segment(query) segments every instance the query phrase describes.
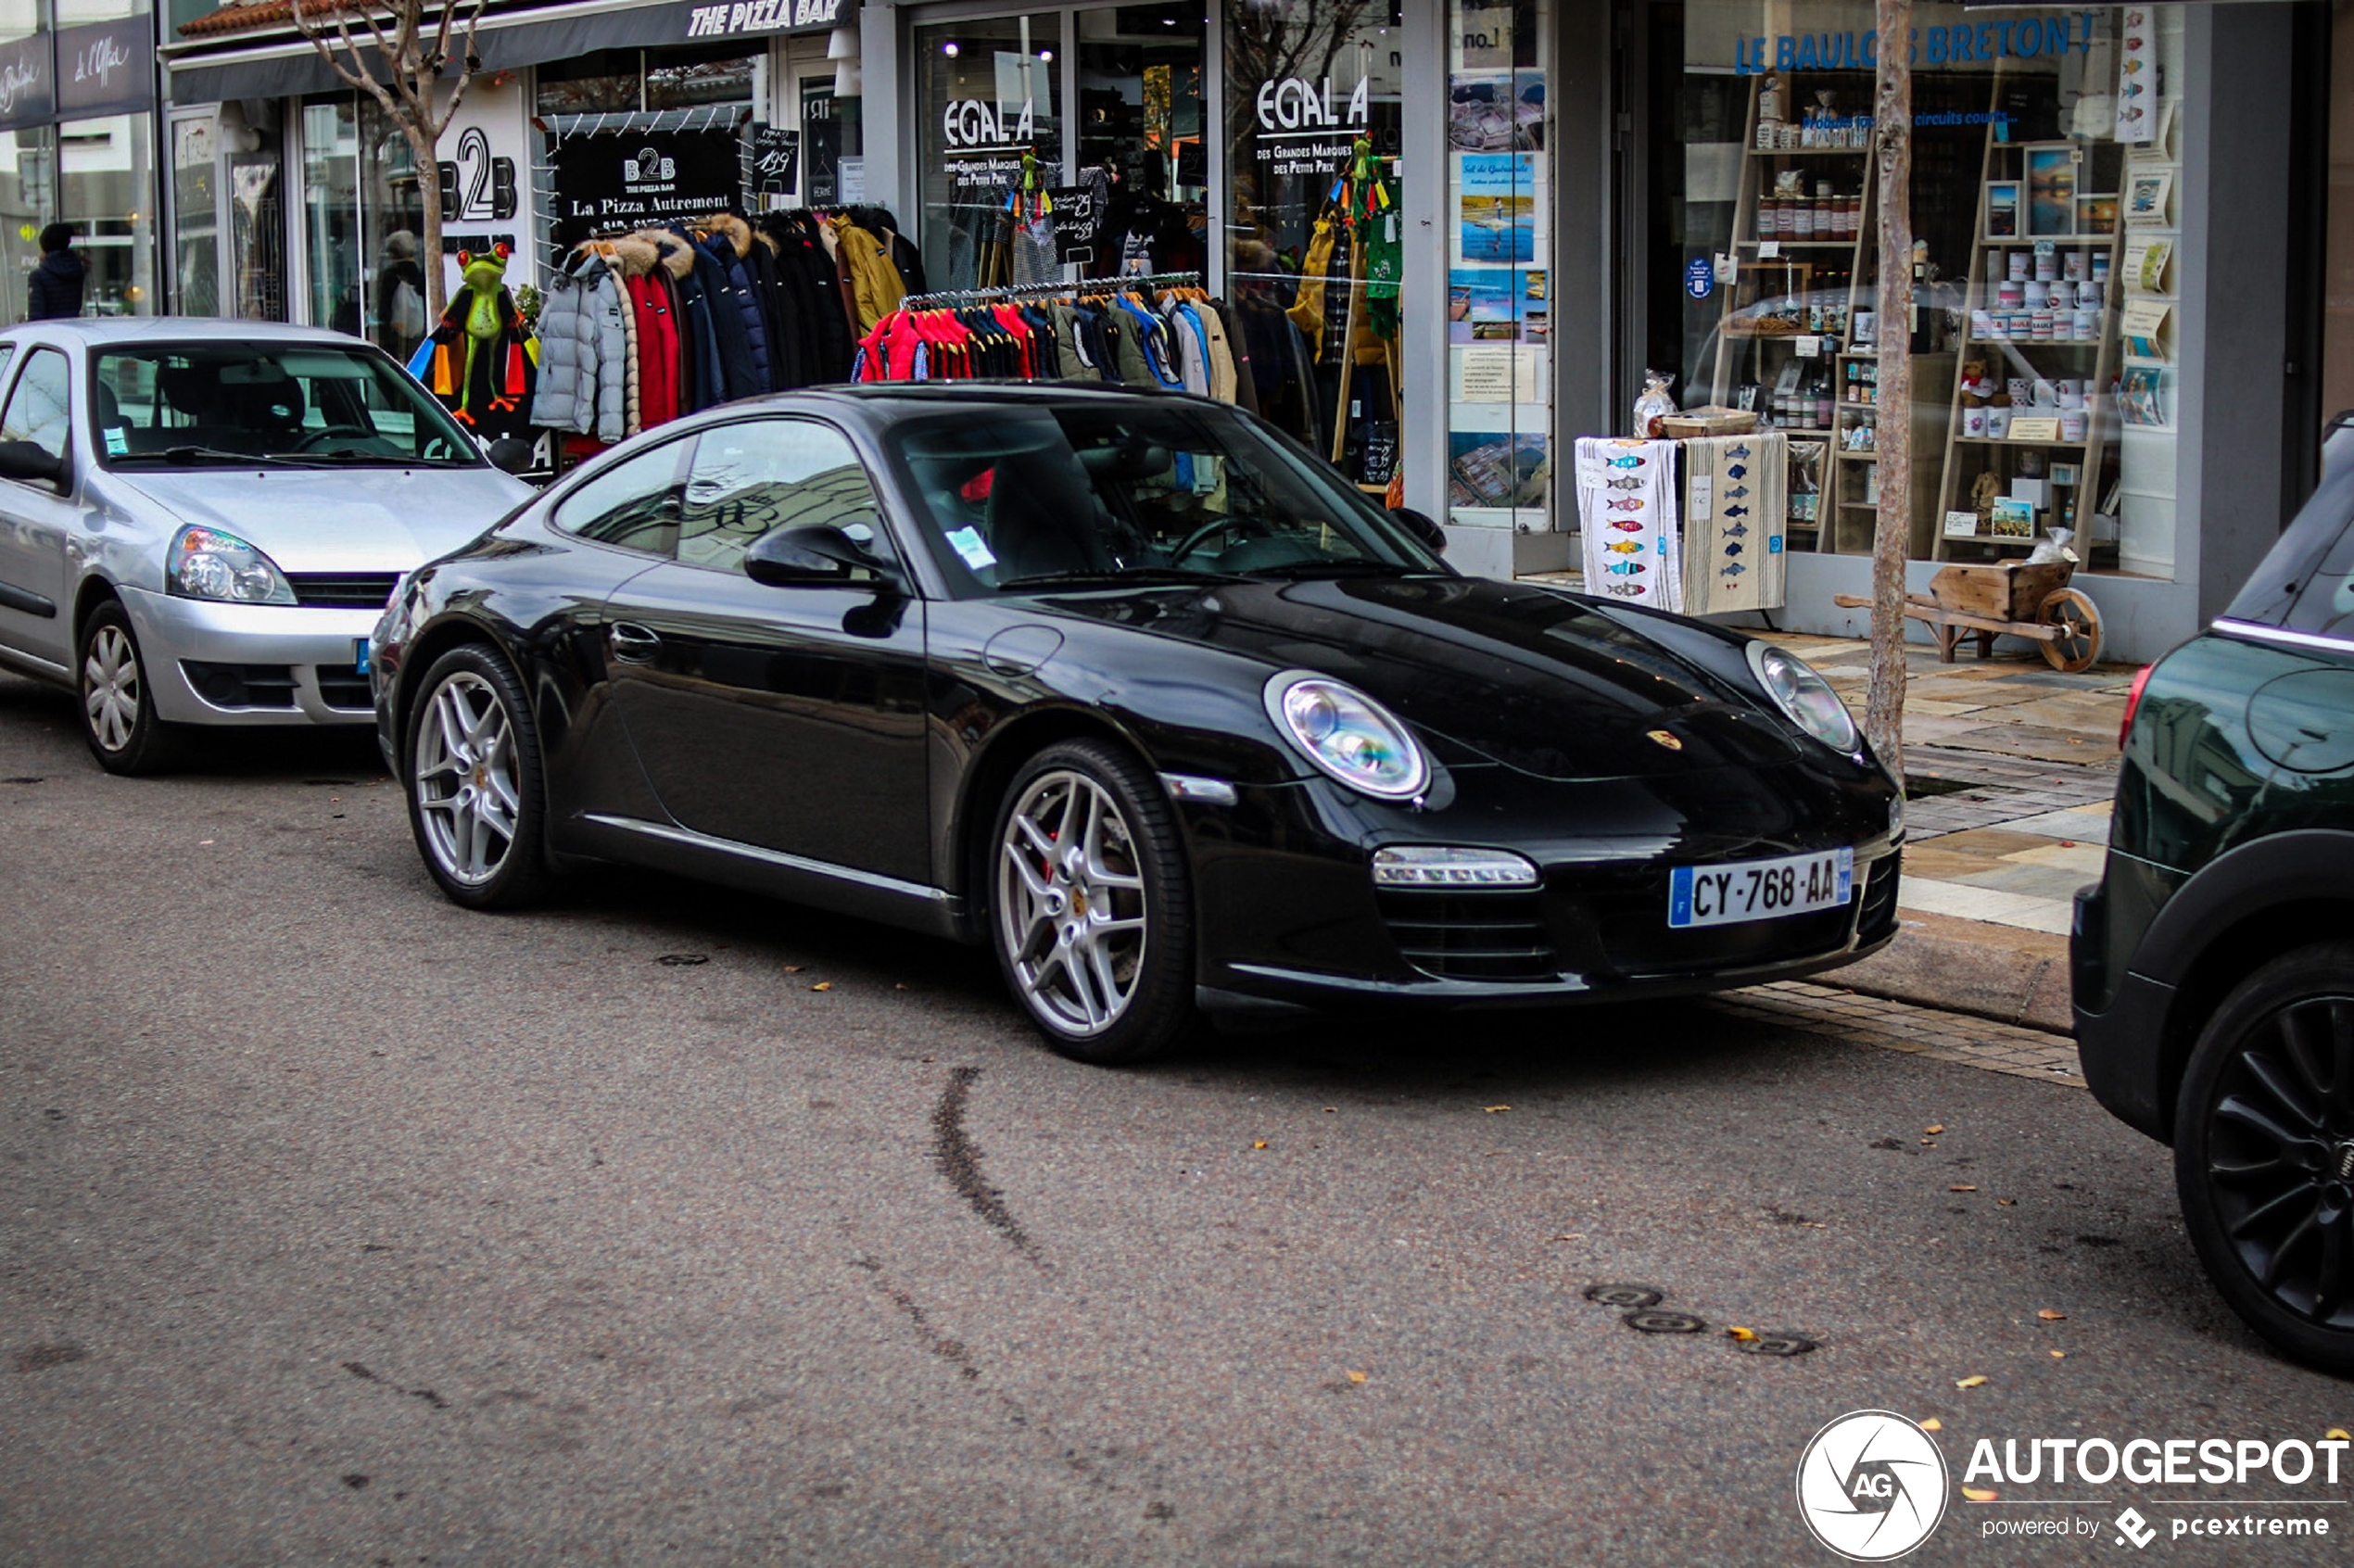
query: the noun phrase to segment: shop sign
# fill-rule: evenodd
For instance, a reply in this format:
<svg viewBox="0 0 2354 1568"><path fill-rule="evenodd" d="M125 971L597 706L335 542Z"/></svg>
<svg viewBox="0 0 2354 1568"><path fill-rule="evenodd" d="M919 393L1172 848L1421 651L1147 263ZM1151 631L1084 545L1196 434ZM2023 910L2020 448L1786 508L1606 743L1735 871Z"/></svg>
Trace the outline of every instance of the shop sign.
<svg viewBox="0 0 2354 1568"><path fill-rule="evenodd" d="M730 0L716 4L689 4L680 7L685 19L683 37L696 41L835 27L843 7L843 0Z"/></svg>
<svg viewBox="0 0 2354 1568"><path fill-rule="evenodd" d="M581 219L600 230L694 218L729 209L740 201L740 139L732 130L592 135L566 139L553 153L559 217Z"/></svg>
<svg viewBox="0 0 2354 1568"><path fill-rule="evenodd" d="M1053 225L1056 259L1059 262L1092 263L1104 216L1103 209L1096 203L1095 187L1087 185L1051 188L1046 193L1054 221Z"/></svg>
<svg viewBox="0 0 2354 1568"><path fill-rule="evenodd" d="M801 138L798 129L764 123L753 126L752 154L752 184L755 193L790 193L798 190Z"/></svg>
<svg viewBox="0 0 2354 1568"><path fill-rule="evenodd" d="M1355 139L1371 131L1370 79L1361 79L1346 101L1336 104L1329 76L1318 83L1298 76L1262 81L1253 99L1259 126L1254 151L1262 173L1272 179L1293 175L1326 176L1341 173L1352 153Z"/></svg>
<svg viewBox="0 0 2354 1568"><path fill-rule="evenodd" d="M943 125L945 145L951 148L1006 148L1029 145L1034 139L1034 102L1025 97L1017 109L978 99L950 101L943 111Z"/></svg>
<svg viewBox="0 0 2354 1568"><path fill-rule="evenodd" d="M45 34L37 34L0 46L0 127L12 128L46 121L53 117L54 100L50 37Z"/></svg>
<svg viewBox="0 0 2354 1568"><path fill-rule="evenodd" d="M1915 66L1990 65L2000 59L2061 56L2071 51L2089 53L2099 12L2087 10L1911 30L1908 61ZM1852 31L1766 36L1736 41L1734 72L1740 76L1808 70L1867 70L1877 68L1878 31Z"/></svg>
<svg viewBox="0 0 2354 1568"><path fill-rule="evenodd" d="M141 16L61 31L55 35L57 110L63 116L93 115L154 107L154 44L152 17Z"/></svg>

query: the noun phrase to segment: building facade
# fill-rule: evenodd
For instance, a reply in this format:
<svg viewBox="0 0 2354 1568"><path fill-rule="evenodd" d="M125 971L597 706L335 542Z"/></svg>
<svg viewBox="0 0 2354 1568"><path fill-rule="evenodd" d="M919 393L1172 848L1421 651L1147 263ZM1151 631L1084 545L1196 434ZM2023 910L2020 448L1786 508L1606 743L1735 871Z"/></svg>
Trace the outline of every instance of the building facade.
<svg viewBox="0 0 2354 1568"><path fill-rule="evenodd" d="M2311 485L2324 415L2354 402L2354 333L2330 303L2354 295L2354 210L2333 195L2343 29L2331 1L2015 7L1927 3L1915 8L1914 319L1877 322L1869 112L1879 48L1867 0L1217 0L1130 5L800 0L502 6L493 0L476 41L481 70L440 152L450 243L511 242L510 282L536 282L571 234L728 206L884 206L917 243L933 289L1002 276L994 223L1017 189L1045 188L1088 243L1032 262L1070 276L1199 272L1246 322L1260 406L1364 486L1443 519L1458 563L1497 575L1567 566L1577 513L1567 458L1576 436L1626 434L1649 371L1682 403L1752 408L1789 433L1786 626L1860 630L1834 595L1866 592L1877 484L1876 348L1901 328L1914 349L1912 540L1916 589L1944 562L2009 560L2065 526L2117 657L2152 657L2219 610ZM419 173L402 138L292 30L285 0L171 15L165 55L173 309L339 326L403 352L415 342ZM637 179L639 154L654 152L670 179ZM19 148L18 204L41 168Z"/></svg>

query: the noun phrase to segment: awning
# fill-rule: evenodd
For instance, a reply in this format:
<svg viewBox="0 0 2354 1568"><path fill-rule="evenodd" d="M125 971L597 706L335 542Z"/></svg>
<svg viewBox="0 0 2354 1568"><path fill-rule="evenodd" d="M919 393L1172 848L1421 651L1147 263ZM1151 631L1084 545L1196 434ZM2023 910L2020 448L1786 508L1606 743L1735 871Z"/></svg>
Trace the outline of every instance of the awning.
<svg viewBox="0 0 2354 1568"><path fill-rule="evenodd" d="M605 49L712 44L825 30L850 22L859 0L666 0L657 5L549 7L503 18L486 17L476 34L475 48L485 70L511 70L567 59ZM277 42L247 51L183 55L171 62L170 95L180 104L303 95L348 86L308 41ZM355 30L362 62L373 63L375 51L363 31Z"/></svg>

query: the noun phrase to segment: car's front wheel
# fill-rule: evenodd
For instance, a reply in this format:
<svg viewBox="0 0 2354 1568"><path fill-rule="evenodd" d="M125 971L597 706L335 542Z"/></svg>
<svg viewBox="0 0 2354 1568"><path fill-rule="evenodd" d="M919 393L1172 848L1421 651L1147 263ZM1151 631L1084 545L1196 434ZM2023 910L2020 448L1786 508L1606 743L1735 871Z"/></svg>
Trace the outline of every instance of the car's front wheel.
<svg viewBox="0 0 2354 1568"><path fill-rule="evenodd" d="M2237 987L2211 1016L2189 1061L2178 1105L2175 1136L2177 1181L2185 1223L2204 1266L2226 1299L2253 1329L2288 1354L2342 1375L2354 1374L2354 942L2307 946L2266 964Z"/></svg>
<svg viewBox="0 0 2354 1568"><path fill-rule="evenodd" d="M451 901L472 908L513 907L532 901L543 889L548 876L542 840L543 788L538 736L519 681L503 657L487 646L469 643L444 653L427 671L410 711L404 752L412 831L428 869Z"/></svg>
<svg viewBox="0 0 2354 1568"><path fill-rule="evenodd" d="M1183 856L1174 824L1149 772L1124 749L1083 740L1049 746L1020 768L1005 798L996 828L992 881L995 949L1009 987L1056 1049L1076 1059L1104 1065L1139 1062L1170 1047L1191 1023L1192 915Z"/></svg>
<svg viewBox="0 0 2354 1568"><path fill-rule="evenodd" d="M96 761L112 774L133 776L154 773L168 765L176 748L177 736L158 715L147 673L130 618L120 603L110 600L94 609L84 624L80 639L78 682L85 739Z"/></svg>

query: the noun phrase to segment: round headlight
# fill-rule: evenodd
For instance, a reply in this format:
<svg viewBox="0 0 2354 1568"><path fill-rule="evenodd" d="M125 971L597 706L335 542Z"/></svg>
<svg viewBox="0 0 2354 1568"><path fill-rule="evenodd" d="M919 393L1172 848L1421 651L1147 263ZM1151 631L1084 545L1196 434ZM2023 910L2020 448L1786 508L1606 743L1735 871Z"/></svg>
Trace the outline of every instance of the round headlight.
<svg viewBox="0 0 2354 1568"><path fill-rule="evenodd" d="M167 584L171 592L191 598L254 603L294 604L297 597L276 565L263 552L241 538L221 530L191 525L181 529L172 541L167 563Z"/></svg>
<svg viewBox="0 0 2354 1568"><path fill-rule="evenodd" d="M1403 800L1424 793L1431 779L1428 760L1404 724L1370 698L1341 682L1306 672L1291 671L1272 677L1264 690L1268 714L1313 765L1340 783L1377 798Z"/></svg>
<svg viewBox="0 0 2354 1568"><path fill-rule="evenodd" d="M1807 733L1841 752L1853 753L1858 749L1858 731L1841 699L1825 679L1798 657L1775 645L1753 639L1747 646L1748 661L1757 679L1782 712Z"/></svg>

